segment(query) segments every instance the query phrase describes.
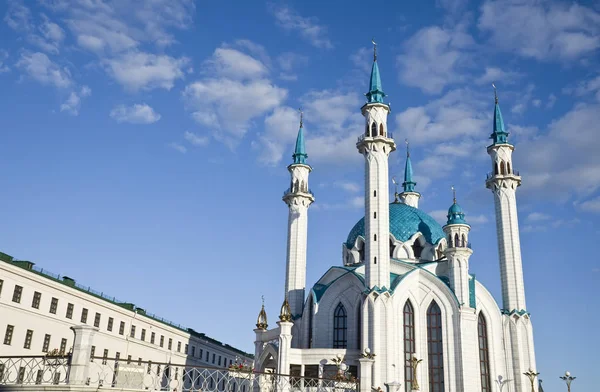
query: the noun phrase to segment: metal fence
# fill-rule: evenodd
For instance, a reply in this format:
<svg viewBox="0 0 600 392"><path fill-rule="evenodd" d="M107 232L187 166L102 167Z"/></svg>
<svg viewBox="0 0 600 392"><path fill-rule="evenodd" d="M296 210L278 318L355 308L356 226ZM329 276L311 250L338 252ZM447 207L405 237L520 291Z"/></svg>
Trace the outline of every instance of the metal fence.
<svg viewBox="0 0 600 392"><path fill-rule="evenodd" d="M0 355L0 385L14 384L31 385L49 384L52 385L68 384L70 365L70 355L58 355L36 356L10 357Z"/></svg>
<svg viewBox="0 0 600 392"><path fill-rule="evenodd" d="M69 380L70 356L38 356L36 357L0 357L0 384L27 385L40 384L51 385L67 384L71 385L82 384L104 388L130 389L148 391L193 392L197 391L232 392L288 392L297 391L320 392L359 392L359 381L350 376L340 373L334 378L314 378L255 371L250 368L221 368L201 367L183 364L160 363L147 361L124 360L115 358L91 357L87 369L87 380L75 382Z"/></svg>

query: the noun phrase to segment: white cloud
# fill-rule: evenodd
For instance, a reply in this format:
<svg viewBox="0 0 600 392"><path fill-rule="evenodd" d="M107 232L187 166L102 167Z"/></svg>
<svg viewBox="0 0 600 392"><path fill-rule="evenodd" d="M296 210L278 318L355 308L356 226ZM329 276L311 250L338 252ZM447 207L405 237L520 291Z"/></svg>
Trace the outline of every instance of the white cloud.
<svg viewBox="0 0 600 392"><path fill-rule="evenodd" d="M215 74L224 77L238 80L253 79L260 78L266 75L268 71L264 64L256 59L237 50L228 48L217 48L210 59L206 63L208 69L206 74Z"/></svg>
<svg viewBox="0 0 600 392"><path fill-rule="evenodd" d="M14 0L8 0L8 8L4 18L5 23L14 30L19 31L29 31L33 29L31 12L23 3L22 1Z"/></svg>
<svg viewBox="0 0 600 392"><path fill-rule="evenodd" d="M465 220L470 224L483 224L488 222L489 220L487 216L482 214L478 215L466 215Z"/></svg>
<svg viewBox="0 0 600 392"><path fill-rule="evenodd" d="M34 53L27 51L23 51L19 60L16 64L16 66L26 73L32 78L43 84L53 85L59 88L65 88L70 86L73 84L70 73L67 68L62 68L50 60L46 54L39 52Z"/></svg>
<svg viewBox="0 0 600 392"><path fill-rule="evenodd" d="M513 71L505 71L497 67L485 67L485 71L483 75L476 79L476 84L481 85L486 84L490 84L496 82L501 81L506 84L514 83L515 81L523 76L521 73Z"/></svg>
<svg viewBox="0 0 600 392"><path fill-rule="evenodd" d="M277 57L277 62L282 72L280 73L279 77L284 80L293 81L297 80L297 75L293 72L296 67L307 65L309 60L307 56L306 56L291 52L285 52Z"/></svg>
<svg viewBox="0 0 600 392"><path fill-rule="evenodd" d="M187 152L187 148L184 146L178 143L174 142L171 143L167 146L179 152L184 154Z"/></svg>
<svg viewBox="0 0 600 392"><path fill-rule="evenodd" d="M446 224L448 220L447 216L448 212L447 210L435 210L428 212L428 216L429 215L435 219L439 224L444 225Z"/></svg>
<svg viewBox="0 0 600 392"><path fill-rule="evenodd" d="M468 51L474 44L472 37L462 31L458 27L452 30L447 30L434 25L420 30L407 40L405 44L405 53L397 57L397 63L400 69L400 79L407 85L416 87L427 93L440 93L447 85L459 83L466 80L466 76L463 72L464 67L468 63L470 55Z"/></svg>
<svg viewBox="0 0 600 392"><path fill-rule="evenodd" d="M596 99L600 102L600 75L599 75L590 79L579 82L577 85L564 88L563 91L564 93L574 95L579 97L588 95L589 94L595 94Z"/></svg>
<svg viewBox="0 0 600 392"><path fill-rule="evenodd" d="M179 59L165 55L158 55L142 52L132 52L106 61L107 67L110 75L127 89L134 91L141 90L150 90L156 88L161 88L169 90L173 87L176 80L184 77L183 68L189 63L189 59L183 57Z"/></svg>
<svg viewBox="0 0 600 392"><path fill-rule="evenodd" d="M541 106L542 102L540 99L536 99L532 100L532 105L537 108L539 108Z"/></svg>
<svg viewBox="0 0 600 392"><path fill-rule="evenodd" d="M135 104L131 106L119 105L112 109L110 113L110 117L121 123L125 122L135 124L151 124L157 122L161 118L160 114L156 113L153 108L144 103L142 104Z"/></svg>
<svg viewBox="0 0 600 392"><path fill-rule="evenodd" d="M548 215L543 213L535 212L533 212L529 214L526 219L527 222L534 222L545 221L551 219L551 216Z"/></svg>
<svg viewBox="0 0 600 392"><path fill-rule="evenodd" d="M257 135L258 140L253 143L254 147L260 150L258 161L266 165L276 165L281 161L286 150L291 157L293 151L291 146L296 139L299 127L299 115L298 110L288 107L283 106L277 108L269 115L265 118L264 125L264 131ZM305 128L303 131L306 137L311 133Z"/></svg>
<svg viewBox="0 0 600 392"><path fill-rule="evenodd" d="M315 47L329 49L333 48L333 44L327 36L327 28L324 26L319 24L316 18L303 17L294 10L287 6L272 6L271 11L275 17L277 24L284 29L289 30L298 31L300 35Z"/></svg>
<svg viewBox="0 0 600 392"><path fill-rule="evenodd" d="M368 47L362 47L350 55L349 59L357 68L365 73L365 75L369 74L371 70L373 62L372 63L373 57L373 49Z"/></svg>
<svg viewBox="0 0 600 392"><path fill-rule="evenodd" d="M527 2L519 0L501 1L488 1L481 6L481 13L478 23L480 30L491 33L491 39L499 48L515 52L525 57L534 58L538 60L559 59L568 60L591 54L600 47L600 13L591 7L587 7L574 3L563 3L551 1L545 2Z"/></svg>
<svg viewBox="0 0 600 392"><path fill-rule="evenodd" d="M0 49L0 74L3 73L11 71L7 64L5 62L6 60L9 56L8 52L2 49Z"/></svg>
<svg viewBox="0 0 600 392"><path fill-rule="evenodd" d="M596 213L600 213L600 196L593 198L586 201L578 205L579 209L583 210L584 211Z"/></svg>
<svg viewBox="0 0 600 392"><path fill-rule="evenodd" d="M209 142L210 141L209 137L205 136L200 136L192 132L188 131L187 130L184 134L184 138L190 143L193 145L198 146L206 146Z"/></svg>
<svg viewBox="0 0 600 392"><path fill-rule="evenodd" d="M357 184L353 182L343 181L336 181L333 185L348 192L353 193L358 193L361 189L361 187Z"/></svg>
<svg viewBox="0 0 600 392"><path fill-rule="evenodd" d="M91 95L91 89L87 86L82 86L79 92L75 91L71 92L67 100L61 105L60 110L62 112L66 112L72 115L76 116L79 114L79 110L81 105L81 98L87 97Z"/></svg>
<svg viewBox="0 0 600 392"><path fill-rule="evenodd" d="M550 94L547 100L546 108L549 109L553 107L557 99L557 98L554 94Z"/></svg>

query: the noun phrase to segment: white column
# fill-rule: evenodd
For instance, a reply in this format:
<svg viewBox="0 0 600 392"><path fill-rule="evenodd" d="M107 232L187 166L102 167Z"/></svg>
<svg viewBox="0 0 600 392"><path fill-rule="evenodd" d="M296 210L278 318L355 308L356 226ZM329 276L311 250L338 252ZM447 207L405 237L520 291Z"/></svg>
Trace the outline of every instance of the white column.
<svg viewBox="0 0 600 392"><path fill-rule="evenodd" d="M366 358L360 358L359 361L359 372L360 388L360 392L372 392L371 387L373 386L372 381L372 372L374 360Z"/></svg>
<svg viewBox="0 0 600 392"><path fill-rule="evenodd" d="M314 202L314 197L310 192L308 188L308 176L311 170L310 166L302 164L293 164L288 167L291 175L291 186L288 192L285 193L283 199L289 207L288 224L287 258L285 288L286 296L290 305L291 312L293 316L301 316L305 297L306 275L307 233L308 223L308 209L311 203Z"/></svg>
<svg viewBox="0 0 600 392"><path fill-rule="evenodd" d="M290 358L289 360L292 339L292 335L291 330L294 322L287 322L281 321L276 323L280 326L278 364L277 373L284 375L288 375L290 371Z"/></svg>
<svg viewBox="0 0 600 392"><path fill-rule="evenodd" d="M71 362L71 366L68 383L74 385L85 385L90 377L90 363L91 349L94 344L94 335L99 329L95 327L84 325L78 325L70 328L75 334L74 338Z"/></svg>

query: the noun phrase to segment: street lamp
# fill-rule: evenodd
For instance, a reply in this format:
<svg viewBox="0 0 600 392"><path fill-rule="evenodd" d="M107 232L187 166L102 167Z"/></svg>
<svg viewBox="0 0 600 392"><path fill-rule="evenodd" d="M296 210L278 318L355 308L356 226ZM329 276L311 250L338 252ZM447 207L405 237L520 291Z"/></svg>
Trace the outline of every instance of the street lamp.
<svg viewBox="0 0 600 392"><path fill-rule="evenodd" d="M500 392L502 392L504 385L510 381L509 379L504 379L503 376L499 375L497 379L495 381L498 385Z"/></svg>
<svg viewBox="0 0 600 392"><path fill-rule="evenodd" d="M525 375L529 378L531 385L531 392L535 392L534 386L535 378L540 374L539 372L535 372L534 370L530 368L528 371L529 372L522 373Z"/></svg>
<svg viewBox="0 0 600 392"><path fill-rule="evenodd" d="M566 371L564 376L561 376L560 379L564 380L567 386L569 392L571 391L570 385L571 387L571 382L577 378L572 376L571 375L569 371Z"/></svg>

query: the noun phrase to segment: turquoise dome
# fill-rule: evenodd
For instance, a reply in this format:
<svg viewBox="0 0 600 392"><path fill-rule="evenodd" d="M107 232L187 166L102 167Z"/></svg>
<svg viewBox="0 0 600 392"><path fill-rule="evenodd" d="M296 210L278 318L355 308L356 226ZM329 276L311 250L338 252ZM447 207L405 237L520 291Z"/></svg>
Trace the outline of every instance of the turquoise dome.
<svg viewBox="0 0 600 392"><path fill-rule="evenodd" d="M465 220L465 215L463 212L461 207L455 202L451 206L448 211L448 215L447 216L448 220L447 223L448 225L453 224L467 224Z"/></svg>
<svg viewBox="0 0 600 392"><path fill-rule="evenodd" d="M423 234L427 242L431 244L436 244L444 237L444 233L440 224L433 218L419 209L410 206L403 203L390 203L389 209L390 233L398 240L404 242L411 238L415 233L420 232ZM349 233L346 243L346 248L352 248L359 236L365 237L364 216L355 225Z"/></svg>

